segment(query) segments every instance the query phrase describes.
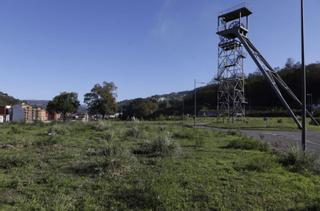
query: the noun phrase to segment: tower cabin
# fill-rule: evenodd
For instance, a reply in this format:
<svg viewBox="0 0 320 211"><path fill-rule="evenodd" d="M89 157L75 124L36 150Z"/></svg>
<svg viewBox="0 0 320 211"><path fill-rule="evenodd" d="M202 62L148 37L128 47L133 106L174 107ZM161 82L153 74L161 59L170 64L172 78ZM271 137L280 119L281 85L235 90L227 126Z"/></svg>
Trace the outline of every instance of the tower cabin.
<svg viewBox="0 0 320 211"><path fill-rule="evenodd" d="M244 35L248 34L249 21L249 17L252 13L247 7L243 6L244 7L239 7L238 9L230 10L222 12L218 17L218 26L217 33L221 38L225 38L228 40L235 39L237 36L237 32L239 32Z"/></svg>

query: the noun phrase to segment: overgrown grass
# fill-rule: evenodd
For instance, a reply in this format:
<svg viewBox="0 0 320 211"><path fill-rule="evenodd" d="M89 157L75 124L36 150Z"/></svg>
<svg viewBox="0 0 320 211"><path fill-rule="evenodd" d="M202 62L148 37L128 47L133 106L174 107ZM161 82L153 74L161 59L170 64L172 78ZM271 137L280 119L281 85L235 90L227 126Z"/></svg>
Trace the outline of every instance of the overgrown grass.
<svg viewBox="0 0 320 211"><path fill-rule="evenodd" d="M230 141L226 146L225 148L239 149L244 150L251 150L268 151L269 149L269 145L266 143L250 138L244 137L242 137L235 140Z"/></svg>
<svg viewBox="0 0 320 211"><path fill-rule="evenodd" d="M289 150L280 152L278 153L279 159L279 163L286 167L287 168L291 171L296 172L312 172L320 174L320 162L319 157L314 154L313 154L306 152L302 152L299 148L295 147L291 147Z"/></svg>
<svg viewBox="0 0 320 211"><path fill-rule="evenodd" d="M137 148L133 150L134 155L135 154L140 154L152 156L168 156L173 155L177 153L179 149L179 146L170 138L168 134L162 134L157 137L151 141L146 141L138 146Z"/></svg>
<svg viewBox="0 0 320 211"><path fill-rule="evenodd" d="M291 210L319 209L320 195L320 178L314 170L309 170L316 162L291 152L280 155L273 154L266 145L251 139L241 137L236 133L223 134L218 132L201 129L185 128L178 122L111 122L69 123L0 125L0 210ZM309 166L307 170L300 168Z"/></svg>

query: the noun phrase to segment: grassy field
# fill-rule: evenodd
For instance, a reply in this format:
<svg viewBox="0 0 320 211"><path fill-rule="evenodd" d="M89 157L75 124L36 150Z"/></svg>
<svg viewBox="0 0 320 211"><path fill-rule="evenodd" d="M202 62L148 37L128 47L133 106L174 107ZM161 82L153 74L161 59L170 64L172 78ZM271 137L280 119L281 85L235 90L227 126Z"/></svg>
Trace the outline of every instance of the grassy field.
<svg viewBox="0 0 320 211"><path fill-rule="evenodd" d="M206 124L210 126L221 128L232 129L246 129L269 130L287 130L289 131L294 130L298 130L297 126L293 120L291 118L287 117L276 117L270 118L269 117L267 121L262 117L248 117L243 121L237 121L231 122L226 120L224 121L223 122L221 118L218 122L217 118L206 118L200 117L202 118L197 118L197 122ZM310 124L310 119L308 119L307 122L307 126L308 130L315 131L320 131L320 126L317 126ZM190 119L185 122L192 124L193 121L194 120Z"/></svg>
<svg viewBox="0 0 320 211"><path fill-rule="evenodd" d="M175 122L150 122L146 123L122 122L98 122L94 123L86 123L11 125L0 125L0 210L124 210L129 209L142 210L257 210L320 209L320 178L313 162L298 162L293 154L280 154L272 152L265 144L230 133L226 134L199 129L186 128ZM311 164L309 168L304 168L301 164Z"/></svg>

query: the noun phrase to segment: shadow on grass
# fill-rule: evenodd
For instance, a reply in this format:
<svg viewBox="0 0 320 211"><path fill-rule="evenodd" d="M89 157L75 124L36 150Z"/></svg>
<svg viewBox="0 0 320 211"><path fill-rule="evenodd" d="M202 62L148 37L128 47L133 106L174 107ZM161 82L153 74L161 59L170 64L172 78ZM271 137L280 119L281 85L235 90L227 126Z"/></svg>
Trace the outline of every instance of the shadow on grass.
<svg viewBox="0 0 320 211"><path fill-rule="evenodd" d="M249 150L255 150L259 151L266 152L270 150L270 148L268 144L260 141L245 137L239 137L239 139L234 140L230 141L227 145L222 147L222 148L227 149L232 149Z"/></svg>
<svg viewBox="0 0 320 211"><path fill-rule="evenodd" d="M129 187L116 189L112 196L117 200L122 202L125 203L128 209L139 210L164 210L164 208L163 204L160 199L159 195L153 190L152 185L145 181L140 181L133 183L133 185Z"/></svg>

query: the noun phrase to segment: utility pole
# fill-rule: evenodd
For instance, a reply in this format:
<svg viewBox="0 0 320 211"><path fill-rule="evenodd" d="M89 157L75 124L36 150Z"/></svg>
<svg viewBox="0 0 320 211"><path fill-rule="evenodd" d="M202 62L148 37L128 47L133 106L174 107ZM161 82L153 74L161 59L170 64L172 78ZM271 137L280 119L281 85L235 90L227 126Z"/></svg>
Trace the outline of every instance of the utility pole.
<svg viewBox="0 0 320 211"><path fill-rule="evenodd" d="M196 83L197 83L195 78L194 81L194 127L196 127Z"/></svg>
<svg viewBox="0 0 320 211"><path fill-rule="evenodd" d="M197 84L207 84L204 82L197 82L196 78L195 80L194 78L194 127L196 127L196 123L197 109L197 91L196 93Z"/></svg>
<svg viewBox="0 0 320 211"><path fill-rule="evenodd" d="M306 69L305 65L304 38L304 0L301 0L301 57L302 63L301 67L302 71L302 113L302 128L301 139L302 149L304 153L306 149Z"/></svg>

